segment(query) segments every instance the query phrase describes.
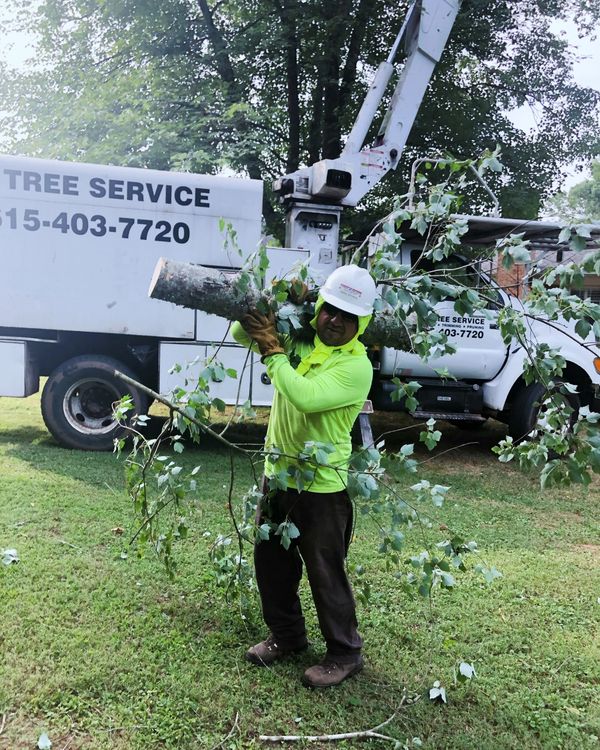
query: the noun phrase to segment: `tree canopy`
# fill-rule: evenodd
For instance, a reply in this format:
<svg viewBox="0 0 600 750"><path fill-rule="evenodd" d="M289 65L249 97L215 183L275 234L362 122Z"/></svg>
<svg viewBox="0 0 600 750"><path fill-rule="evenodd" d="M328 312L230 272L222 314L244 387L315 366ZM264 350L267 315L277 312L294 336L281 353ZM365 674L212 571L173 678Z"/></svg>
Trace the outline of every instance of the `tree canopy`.
<svg viewBox="0 0 600 750"><path fill-rule="evenodd" d="M595 160L590 164L591 177L576 184L566 193L562 192L553 197L548 206L549 209L565 220L574 222L579 221L596 222L600 221L600 160Z"/></svg>
<svg viewBox="0 0 600 750"><path fill-rule="evenodd" d="M322 158L337 156L378 63L385 58L409 4L377 0L163 0L42 0L30 22L39 34L38 66L24 73L4 76L0 87L7 111L0 118L9 150L40 156L212 173L226 167L265 181ZM556 188L562 167L574 160L587 160L598 151L597 109L600 93L576 85L572 75L573 54L566 40L551 32L551 22L574 13L583 32L600 19L600 7L585 0L464 0L459 17L420 111L398 173L389 177L357 214L368 224L390 194L404 192L411 158L441 150L462 159L501 143L506 170L497 187L505 214L534 218L542 198ZM507 113L529 102L541 112L537 129L527 133L514 125ZM277 231L275 207L267 191L265 214L270 231Z"/></svg>

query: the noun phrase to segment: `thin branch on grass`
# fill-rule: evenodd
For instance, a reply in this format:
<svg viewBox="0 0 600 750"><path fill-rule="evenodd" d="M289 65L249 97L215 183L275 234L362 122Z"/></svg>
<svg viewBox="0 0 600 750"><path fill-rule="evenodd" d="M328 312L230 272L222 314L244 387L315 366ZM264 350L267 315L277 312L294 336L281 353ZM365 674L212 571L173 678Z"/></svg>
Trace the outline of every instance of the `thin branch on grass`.
<svg viewBox="0 0 600 750"><path fill-rule="evenodd" d="M245 373L251 353L251 349L248 349L246 355L242 368L236 393L235 403L232 412L231 416L224 427L219 434L222 436L224 435L231 425L236 415L236 410L238 409L242 385L243 383L243 377Z"/></svg>
<svg viewBox="0 0 600 750"><path fill-rule="evenodd" d="M64 540L58 540L58 542L59 544L67 546L74 549L79 550L82 548Z"/></svg>
<svg viewBox="0 0 600 750"><path fill-rule="evenodd" d="M234 450L248 458L254 468L252 461L257 452L245 449L235 443L231 442L196 418L186 413L185 409L170 401L166 398L143 384L117 370L112 373L128 384L140 390L169 408L171 411L175 411L198 427L204 432L228 448ZM266 459L270 455L277 455L278 458L288 458L297 460L298 456L279 452L276 454L270 454L267 450L263 454ZM341 471L334 466L313 461L312 464L316 466L327 466L335 470L340 477ZM256 473L254 472L255 483L258 484Z"/></svg>
<svg viewBox="0 0 600 750"><path fill-rule="evenodd" d="M211 748L211 750L217 750L225 744L233 735L238 728L239 720L239 712L236 713L233 725L230 731L225 738Z"/></svg>
<svg viewBox="0 0 600 750"><path fill-rule="evenodd" d="M337 741L349 739L358 739L375 738L382 739L394 742L398 742L397 738L384 734L380 733L379 730L390 724L396 717L401 708L406 704L414 704L420 696L416 696L409 701L407 699L407 694L405 688L400 702L393 714L385 721L370 729L359 731L342 733L319 735L259 735L259 739L264 742L292 742L296 741L315 742L320 742Z"/></svg>
<svg viewBox="0 0 600 750"><path fill-rule="evenodd" d="M424 546L429 550L425 527L418 508L410 503L393 489L390 484L379 478L379 483L391 494L403 502L408 507L415 512L417 523L419 526ZM432 612L432 604L433 600L431 594L433 586L433 581L430 588L429 601L430 609ZM486 561L475 551L470 552L484 561L483 562L487 565ZM455 449L451 448L443 452L448 452ZM425 460L427 461L432 460L435 456ZM372 517L372 512L369 512L369 517ZM452 529L448 528L447 530L452 533ZM375 518L375 523L379 523ZM419 463L424 463L424 461Z"/></svg>
<svg viewBox="0 0 600 750"><path fill-rule="evenodd" d="M2 716L2 720L0 726L0 735L3 732L6 724L7 715L5 712Z"/></svg>
<svg viewBox="0 0 600 750"><path fill-rule="evenodd" d="M243 377L246 370L251 352L250 348L247 352L239 379L234 408L232 415L223 429L219 434L223 436L231 424L235 416L235 411L239 405L240 395L243 382ZM221 340L216 347L216 349L207 360L207 364L210 364L215 361L220 351L224 345L231 328L232 321L229 321L227 328ZM173 405L169 402L169 408L172 408Z"/></svg>

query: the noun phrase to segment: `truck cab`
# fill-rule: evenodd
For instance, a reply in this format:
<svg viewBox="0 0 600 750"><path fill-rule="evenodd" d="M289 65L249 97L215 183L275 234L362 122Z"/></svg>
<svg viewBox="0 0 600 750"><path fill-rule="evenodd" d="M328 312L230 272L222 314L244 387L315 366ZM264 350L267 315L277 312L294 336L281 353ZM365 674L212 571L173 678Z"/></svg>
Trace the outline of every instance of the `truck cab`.
<svg viewBox="0 0 600 750"><path fill-rule="evenodd" d="M469 229L463 239L465 254L455 254L435 263L423 259L419 236L408 227L404 227L406 239L400 252L399 262L412 268L444 275L449 282L462 284L475 290L487 301L486 314L462 315L455 312L453 300L442 301L435 306L439 317L434 329L443 332L456 349L454 353L425 360L415 353L384 346L374 357L376 375L371 396L375 408L386 410L404 410L404 402L393 400L392 394L397 388L394 379L416 382L421 386L416 396L420 406L411 412L414 417L442 419L464 428L475 427L494 417L508 424L511 435L518 441L533 429L544 400L544 388L541 383L526 384L522 376L529 350L541 342L559 350L567 362L562 380L575 386L578 392L564 395L576 414L583 405L596 410L600 405L600 350L592 340L583 342L567 321L549 321L531 318L527 328L527 341L504 343L497 321L501 310L509 306L526 315L528 304L500 286L492 277L493 249L496 239L507 234L524 233L534 254L557 254L563 248L558 239L562 226L549 222L523 221L494 217L466 217ZM600 231L590 238L589 249L597 248ZM439 378L439 370L449 371L451 378Z"/></svg>

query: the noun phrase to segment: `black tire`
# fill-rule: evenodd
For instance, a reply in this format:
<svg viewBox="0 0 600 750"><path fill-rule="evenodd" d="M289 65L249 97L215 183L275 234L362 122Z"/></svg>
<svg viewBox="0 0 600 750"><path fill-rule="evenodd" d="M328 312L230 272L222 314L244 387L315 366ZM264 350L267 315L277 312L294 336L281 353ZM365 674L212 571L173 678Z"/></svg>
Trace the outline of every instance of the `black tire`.
<svg viewBox="0 0 600 750"><path fill-rule="evenodd" d="M112 411L112 404L126 394L131 394L135 409L127 414L129 419L135 414L146 414L148 407L148 399L144 393L126 384L114 375L114 371L118 370L132 378L139 379L127 366L115 359L100 355L82 355L65 361L51 373L43 390L41 401L42 415L48 430L61 445L71 448L93 451L112 451L114 439L122 437L127 430L115 420Z"/></svg>
<svg viewBox="0 0 600 750"><path fill-rule="evenodd" d="M508 421L509 433L515 441L523 440L535 429L545 400L551 395L546 386L540 383L533 383L522 388L514 399ZM572 412L569 419L569 429L576 422L581 406L579 395L571 393L565 390L561 391L562 381L554 380L555 387L552 392L572 408Z"/></svg>

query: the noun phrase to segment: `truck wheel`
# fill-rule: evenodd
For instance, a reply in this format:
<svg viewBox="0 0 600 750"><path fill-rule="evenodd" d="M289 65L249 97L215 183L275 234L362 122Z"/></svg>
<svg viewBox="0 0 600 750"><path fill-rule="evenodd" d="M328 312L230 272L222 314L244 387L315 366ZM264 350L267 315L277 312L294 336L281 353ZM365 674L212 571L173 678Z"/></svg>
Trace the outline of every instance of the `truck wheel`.
<svg viewBox="0 0 600 750"><path fill-rule="evenodd" d="M126 384L114 375L114 369L136 379L136 374L116 359L100 355L85 355L75 357L62 363L51 373L43 390L41 402L42 415L47 428L58 442L67 447L84 450L105 451L113 449L113 440L122 436L127 431L114 419L113 404L127 394L131 395L135 407L134 414L146 414L148 407L148 400L145 394Z"/></svg>
<svg viewBox="0 0 600 750"><path fill-rule="evenodd" d="M548 404L551 395L542 383L533 383L521 389L517 395L512 405L508 424L509 428L509 433L515 441L523 440L537 427L543 428L545 408ZM558 390L562 381L555 380L557 387L553 392L562 402L573 410L569 418L568 430L572 427L577 420L581 404L579 395Z"/></svg>

